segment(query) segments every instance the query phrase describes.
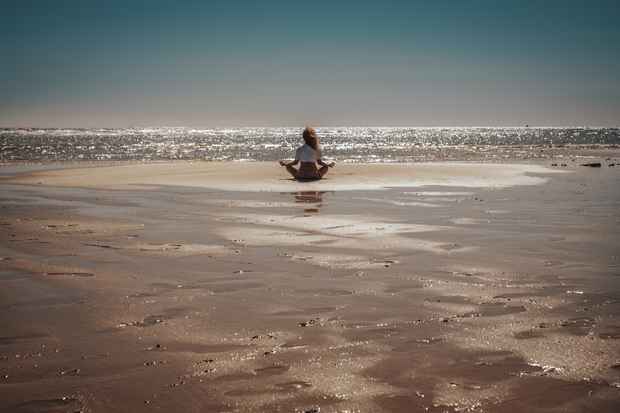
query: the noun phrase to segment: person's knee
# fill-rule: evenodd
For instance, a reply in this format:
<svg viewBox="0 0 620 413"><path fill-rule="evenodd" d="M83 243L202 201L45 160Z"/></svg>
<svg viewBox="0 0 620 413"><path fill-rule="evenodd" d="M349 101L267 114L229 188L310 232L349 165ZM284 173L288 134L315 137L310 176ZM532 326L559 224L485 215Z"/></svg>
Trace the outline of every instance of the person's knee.
<svg viewBox="0 0 620 413"><path fill-rule="evenodd" d="M287 165L286 168L289 173L294 177L297 177L298 173L297 169L291 166Z"/></svg>

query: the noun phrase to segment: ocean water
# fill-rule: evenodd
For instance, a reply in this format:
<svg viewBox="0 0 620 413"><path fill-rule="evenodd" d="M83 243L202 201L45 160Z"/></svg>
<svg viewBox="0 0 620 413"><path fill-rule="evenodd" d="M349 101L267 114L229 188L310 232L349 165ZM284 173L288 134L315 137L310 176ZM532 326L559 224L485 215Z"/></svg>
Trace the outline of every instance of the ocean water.
<svg viewBox="0 0 620 413"><path fill-rule="evenodd" d="M295 148L300 145L302 128L224 128L202 129L174 127L168 128L68 129L0 128L0 162L33 161L40 162L90 160L201 160L272 161L291 157ZM317 128L325 158L348 162L393 162L451 160L479 160L530 159L569 155L572 149L620 147L620 128L441 128L333 127L329 128Z"/></svg>

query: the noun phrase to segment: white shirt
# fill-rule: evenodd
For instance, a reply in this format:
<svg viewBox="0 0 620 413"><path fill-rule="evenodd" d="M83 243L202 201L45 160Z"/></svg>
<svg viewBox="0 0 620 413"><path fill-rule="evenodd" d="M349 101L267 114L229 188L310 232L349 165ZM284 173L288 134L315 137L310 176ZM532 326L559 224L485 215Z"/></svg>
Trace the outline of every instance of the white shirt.
<svg viewBox="0 0 620 413"><path fill-rule="evenodd" d="M305 144L297 149L295 159L304 162L316 162L321 156L319 151L317 151L307 144Z"/></svg>

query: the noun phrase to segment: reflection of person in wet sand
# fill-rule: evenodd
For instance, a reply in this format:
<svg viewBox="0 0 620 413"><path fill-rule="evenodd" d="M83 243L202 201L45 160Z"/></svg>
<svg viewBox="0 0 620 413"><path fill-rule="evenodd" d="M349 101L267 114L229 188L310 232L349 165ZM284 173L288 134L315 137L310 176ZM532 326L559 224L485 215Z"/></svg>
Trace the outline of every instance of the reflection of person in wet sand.
<svg viewBox="0 0 620 413"><path fill-rule="evenodd" d="M305 144L298 148L294 160L289 162L280 161L280 166L285 166L288 172L296 179L302 181L321 179L327 172L328 168L336 166L334 162L326 163L321 159L321 151L318 138L314 129L310 127L306 127L302 134ZM293 166L300 162L299 170ZM317 163L321 167L317 169Z"/></svg>
<svg viewBox="0 0 620 413"><path fill-rule="evenodd" d="M294 193L295 197L295 202L298 203L318 203L318 204L322 203L322 197L325 191L302 191Z"/></svg>
<svg viewBox="0 0 620 413"><path fill-rule="evenodd" d="M325 192L321 191L303 191L294 193L296 203L310 204L311 208L305 208L304 211L306 213L318 213L323 201L322 196Z"/></svg>

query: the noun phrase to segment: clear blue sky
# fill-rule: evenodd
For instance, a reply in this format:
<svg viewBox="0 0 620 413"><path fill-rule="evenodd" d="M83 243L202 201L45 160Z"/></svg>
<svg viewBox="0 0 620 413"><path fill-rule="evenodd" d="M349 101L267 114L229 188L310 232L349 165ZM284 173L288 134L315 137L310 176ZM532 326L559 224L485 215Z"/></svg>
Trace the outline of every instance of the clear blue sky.
<svg viewBox="0 0 620 413"><path fill-rule="evenodd" d="M375 126L487 126L499 125L620 126L620 1L528 0L346 1L251 1L75 0L0 1L0 126L215 126L346 125Z"/></svg>

